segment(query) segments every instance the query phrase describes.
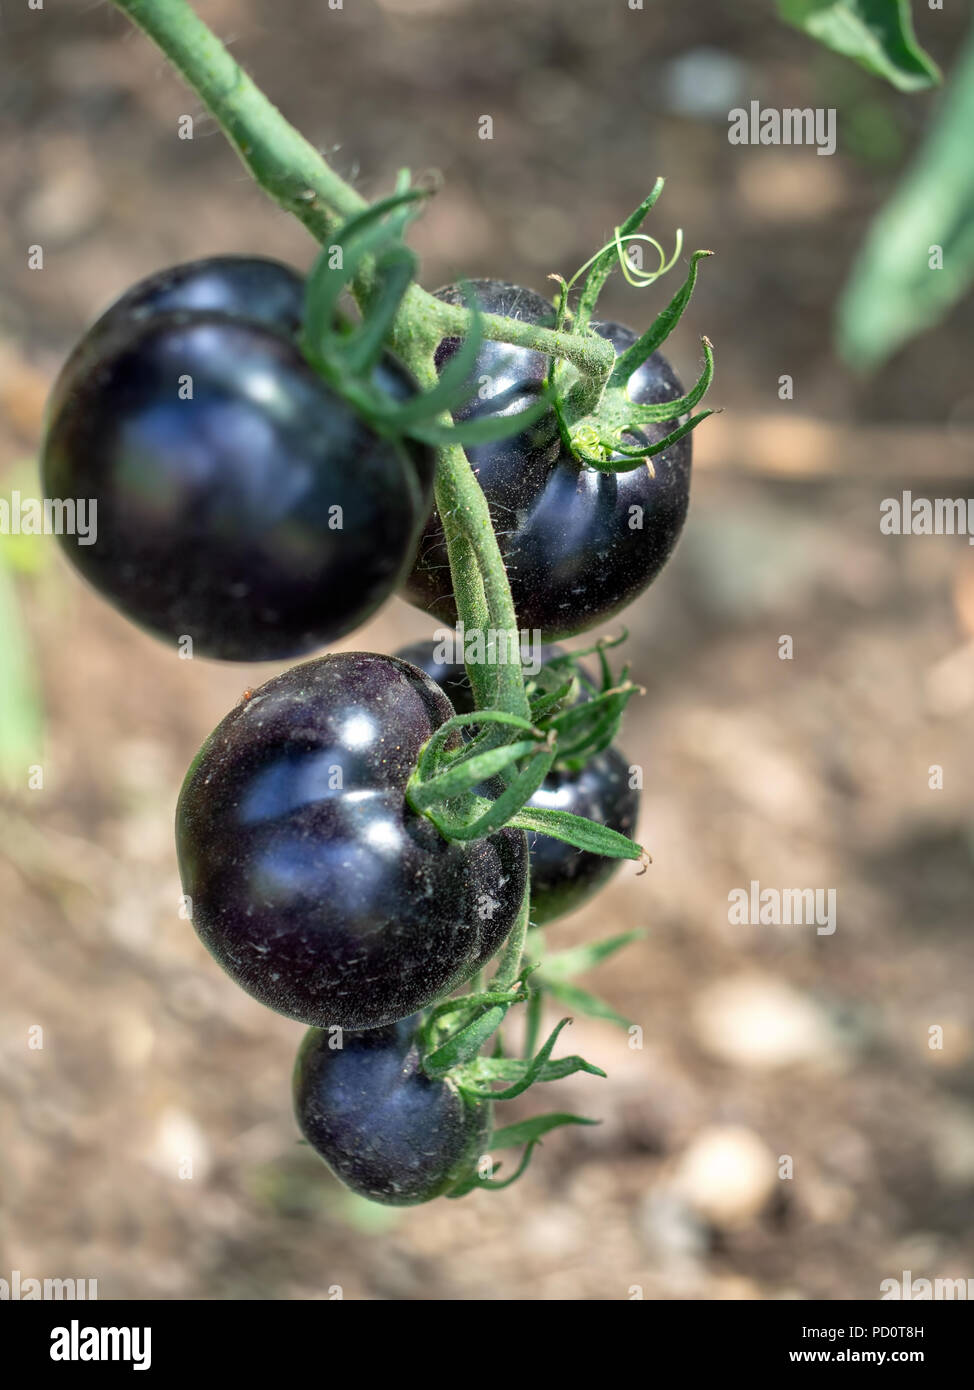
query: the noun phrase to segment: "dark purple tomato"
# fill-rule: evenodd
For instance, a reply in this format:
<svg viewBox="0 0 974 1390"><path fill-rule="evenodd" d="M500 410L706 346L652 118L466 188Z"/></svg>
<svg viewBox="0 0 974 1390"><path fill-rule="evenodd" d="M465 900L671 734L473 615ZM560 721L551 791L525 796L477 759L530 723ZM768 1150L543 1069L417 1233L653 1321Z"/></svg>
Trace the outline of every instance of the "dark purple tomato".
<svg viewBox="0 0 974 1390"><path fill-rule="evenodd" d="M445 691L457 714L469 714L474 712L476 704L465 665L461 662L446 662L438 660L435 655L439 642L426 640L414 643L397 651L396 656L419 667ZM539 661L543 665L562 653L562 649L556 645L542 644L539 650ZM526 670L526 678L531 678Z"/></svg>
<svg viewBox="0 0 974 1390"><path fill-rule="evenodd" d="M639 790L630 786L629 764L615 747L593 756L580 771L553 769L527 804L531 806L567 811L602 824L629 837L635 831L640 801ZM543 834L529 832L531 921L539 926L578 908L607 882L620 862L575 847ZM449 696L458 714L474 709L473 695L464 666L434 660L435 642L427 641L402 649L396 656L411 662L429 675ZM542 661L562 653L559 647L542 648Z"/></svg>
<svg viewBox="0 0 974 1390"><path fill-rule="evenodd" d="M101 343L125 325L134 326L157 314L186 311L219 314L260 324L296 341L301 326L305 283L302 275L281 262L261 257L226 255L196 260L156 272L137 283L112 304L87 331L63 366L47 404L47 416L50 421L77 377L97 366Z"/></svg>
<svg viewBox="0 0 974 1390"><path fill-rule="evenodd" d="M464 664L436 660L434 654L436 642L421 641L402 648L395 654L397 659L408 662L422 670L446 693L457 714L470 714L476 707L474 696Z"/></svg>
<svg viewBox="0 0 974 1390"><path fill-rule="evenodd" d="M42 460L44 490L48 497L92 499L97 505L95 542L63 534L61 544L76 569L132 621L172 643L192 638L192 654L241 661L275 660L300 655L341 637L363 623L396 589L410 566L431 499L434 460L426 450L412 451L377 434L311 369L289 337L259 322L207 311L168 311L136 318L124 312L115 327L102 331L68 364L66 384L56 389ZM397 399L413 394L413 380L393 358L385 357L375 371L375 384Z"/></svg>
<svg viewBox="0 0 974 1390"><path fill-rule="evenodd" d="M221 255L181 264L151 275L131 288L110 307L99 323L123 316L138 318L162 312L180 311L215 312L260 323L296 338L301 326L305 286L304 277L285 264L268 258L237 255Z"/></svg>
<svg viewBox="0 0 974 1390"><path fill-rule="evenodd" d="M207 948L235 981L265 1005L307 1024L357 1029L381 1027L414 1013L463 983L494 955L514 924L525 887L527 849L524 834L508 828L468 843L447 842L428 819L409 810L405 787L422 746L453 711L442 691L418 669L394 658L367 653L341 653L302 664L271 680L228 714L206 741L187 773L176 812L176 842L184 893L190 897L193 924Z"/></svg>
<svg viewBox="0 0 974 1390"><path fill-rule="evenodd" d="M565 637L585 630L617 614L653 581L676 546L688 506L692 447L689 435L652 459L652 472L644 463L629 472L607 474L581 465L563 449L553 412L548 412L527 431L495 443L472 447L467 452L488 502L511 587L520 628L538 629L547 637ZM544 382L546 359L536 352L486 341L472 373L478 392L454 415L457 421L514 414L532 402ZM448 623L457 621L442 526L435 509L425 527L416 562L403 592L410 602ZM531 291L490 280L472 282L483 310L547 324L553 320L553 306ZM657 403L678 399L684 390L662 353L656 352L629 377L628 392L635 403ZM612 342L618 355L638 339L636 334L619 324L593 323L592 328ZM644 427L642 435L653 443L678 426L674 421ZM441 363L456 349L457 340L447 340L438 351ZM449 302L459 302L459 289L453 285L437 293Z"/></svg>
<svg viewBox="0 0 974 1390"><path fill-rule="evenodd" d="M596 822L629 837L635 832L640 798L639 791L630 786L629 764L614 746L592 757L580 771L552 770L530 800L529 806L569 812ZM578 849L552 837L532 832L528 836L530 862L531 922L540 926L577 909L607 883L621 861Z"/></svg>
<svg viewBox="0 0 974 1390"><path fill-rule="evenodd" d="M314 1028L306 1034L297 1057L293 1083L295 1114L302 1134L339 1179L364 1198L391 1205L414 1205L442 1195L470 1172L489 1145L489 1105L470 1106L448 1080L432 1080L423 1073L415 1035L417 1019L406 1019L387 1027L337 1034Z"/></svg>

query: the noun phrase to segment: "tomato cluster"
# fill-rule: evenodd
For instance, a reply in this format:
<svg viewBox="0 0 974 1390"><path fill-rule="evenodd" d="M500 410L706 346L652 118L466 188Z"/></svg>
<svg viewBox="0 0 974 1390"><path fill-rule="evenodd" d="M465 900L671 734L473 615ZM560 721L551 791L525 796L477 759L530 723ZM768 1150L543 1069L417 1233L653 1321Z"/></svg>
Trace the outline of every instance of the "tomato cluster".
<svg viewBox="0 0 974 1390"><path fill-rule="evenodd" d="M475 712L465 668L435 661L430 643L391 656L354 652L322 656L279 674L241 701L207 738L187 774L176 811L176 841L183 888L196 932L226 973L260 1002L309 1026L294 1073L295 1112L306 1139L351 1188L377 1201L404 1205L468 1187L490 1132L490 1096L458 1085L448 1069L424 1071L428 1012L489 964L519 919L530 867L530 920L541 924L579 906L607 879L615 860L506 823L470 838L451 838L411 804L410 786L421 753L454 715ZM281 659L307 653L351 632L396 590L439 618L457 618L441 522L433 506L434 455L428 447L376 426L303 355L304 281L288 267L256 257L215 257L156 274L124 295L90 330L66 363L50 399L42 464L46 493L97 500L97 539L84 548L63 536L65 551L84 577L133 621L169 642L191 640L195 654L233 660ZM681 438L646 465L616 474L584 467L568 451L551 408L527 432L468 450L489 505L521 625L559 636L580 632L616 612L655 577L676 542L687 508L691 441ZM604 739L584 761L553 766L527 805L571 811L628 836L639 807L625 758ZM453 412L457 421L515 415L544 389L549 361L536 352L484 341L472 372L483 388ZM473 286L483 310L550 325L555 310L538 295L500 282L482 281ZM683 391L657 351L628 380L632 402L670 402ZM394 401L410 401L418 389L404 368L386 352L370 370L372 386ZM637 338L616 324L592 325L620 353ZM462 759L471 731L450 727L441 752ZM475 789L489 801L504 792L505 778L494 775ZM667 436L673 421L645 428L649 444ZM458 351L452 338L439 345L440 368ZM461 292L450 286L440 297L458 304Z"/></svg>

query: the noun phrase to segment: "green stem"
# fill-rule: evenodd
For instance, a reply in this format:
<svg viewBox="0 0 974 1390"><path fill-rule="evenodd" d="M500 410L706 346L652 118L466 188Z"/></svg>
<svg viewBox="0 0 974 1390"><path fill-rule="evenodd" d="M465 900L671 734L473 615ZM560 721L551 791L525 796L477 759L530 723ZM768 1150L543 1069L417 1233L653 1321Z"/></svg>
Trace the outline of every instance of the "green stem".
<svg viewBox="0 0 974 1390"><path fill-rule="evenodd" d="M369 203L337 174L315 148L288 121L245 72L185 0L113 0L159 48L210 111L256 182L279 206L296 217L324 245L345 220L365 210ZM598 336L578 337L496 315L483 316L483 333L488 339L512 343L565 359L593 381L593 390L600 394L599 381L610 372L616 358L609 344ZM445 336L464 336L472 319L465 307L445 304L415 284L407 292L390 335L390 344L408 364L416 351L429 351ZM358 300L368 299L371 282L368 265L354 286Z"/></svg>
<svg viewBox="0 0 974 1390"><path fill-rule="evenodd" d="M517 920L504 947L497 970L490 982L490 989L495 990L510 990L520 973L529 923L529 890L525 895Z"/></svg>
<svg viewBox="0 0 974 1390"><path fill-rule="evenodd" d="M343 221L367 208L368 202L335 173L314 148L282 115L237 63L185 0L114 0L117 5L151 38L209 109L259 185L284 209L298 218L319 241L324 241Z"/></svg>
<svg viewBox="0 0 974 1390"><path fill-rule="evenodd" d="M540 988L534 987L531 992L526 1009L525 1034L525 1040L523 1054L526 1059L533 1057L537 1051L542 1020L543 998L543 993Z"/></svg>
<svg viewBox="0 0 974 1390"><path fill-rule="evenodd" d="M161 50L215 118L257 183L283 208L299 219L317 240L326 244L342 223L368 206L264 95L185 0L113 0ZM435 497L445 531L458 614L468 630L517 632L517 622L508 581L483 494L462 449L454 446L439 449ZM388 340L425 387L436 381L433 351L443 336L462 336L471 327L470 311L443 303L414 284L407 290ZM576 338L515 320L484 315L484 336L529 347L569 360L584 374L604 382L615 356L605 340ZM489 666L470 665L470 678L480 708L489 705L527 718L529 711L520 664ZM527 891L521 918L502 964L503 975L516 978L527 917ZM359 302L368 302L371 286L368 266L352 287Z"/></svg>

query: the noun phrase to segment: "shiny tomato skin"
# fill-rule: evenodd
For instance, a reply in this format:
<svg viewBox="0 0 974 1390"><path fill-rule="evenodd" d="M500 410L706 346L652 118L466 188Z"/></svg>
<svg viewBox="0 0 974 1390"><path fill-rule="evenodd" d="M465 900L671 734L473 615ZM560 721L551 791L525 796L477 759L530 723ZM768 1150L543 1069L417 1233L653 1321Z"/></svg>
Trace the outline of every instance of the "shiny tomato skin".
<svg viewBox="0 0 974 1390"><path fill-rule="evenodd" d="M489 1105L469 1105L449 1081L429 1079L423 1072L415 1034L418 1020L412 1018L381 1028L338 1036L329 1030L312 1029L304 1036L292 1079L295 1113L301 1133L339 1179L361 1196L380 1203L398 1206L421 1204L443 1194L461 1178L468 1174L487 1147L489 1135Z"/></svg>
<svg viewBox="0 0 974 1390"><path fill-rule="evenodd" d="M604 473L581 465L563 447L552 410L525 432L491 444L470 447L467 452L486 497L510 583L519 625L551 639L575 635L615 616L657 577L677 543L688 508L692 450L690 435L630 472ZM457 421L513 414L536 399L544 381L547 359L531 350L486 341L472 375L476 393L454 414ZM416 562L403 591L407 600L445 622L457 622L442 526L435 508L424 530ZM530 322L551 323L553 306L529 290L494 281L474 281L472 285L484 311L519 316ZM659 403L680 398L684 389L664 356L657 351L630 376L627 392L635 403ZM636 341L637 335L620 324L593 322L592 329L612 341L618 355ZM644 436L653 443L675 429L678 420L645 427ZM447 340L440 348L441 363L456 349L457 340ZM458 302L459 290L453 285L437 293L451 302Z"/></svg>
<svg viewBox="0 0 974 1390"><path fill-rule="evenodd" d="M307 1025L357 1030L384 1026L415 1013L462 984L495 954L515 922L526 883L527 849L523 833L506 828L474 842L447 842L428 819L411 811L404 794L420 748L453 712L444 694L419 669L397 659L370 653L341 653L306 662L271 680L234 708L207 739L187 773L177 808L176 839L181 878L196 930L207 949L237 983L262 1003Z"/></svg>

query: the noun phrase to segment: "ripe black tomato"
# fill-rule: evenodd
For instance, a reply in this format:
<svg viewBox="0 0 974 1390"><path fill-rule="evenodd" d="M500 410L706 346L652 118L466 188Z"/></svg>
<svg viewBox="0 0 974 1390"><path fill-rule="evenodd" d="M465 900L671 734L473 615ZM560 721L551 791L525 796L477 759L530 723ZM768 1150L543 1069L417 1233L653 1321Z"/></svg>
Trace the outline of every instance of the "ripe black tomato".
<svg viewBox="0 0 974 1390"><path fill-rule="evenodd" d="M525 886L527 850L524 834L507 828L470 843L447 842L427 819L410 811L404 791L420 748L453 712L444 694L421 670L397 659L368 653L341 653L302 664L271 680L230 712L203 745L185 779L177 810L176 841L184 892L190 897L193 923L204 944L239 985L271 1008L307 1024L358 1029L379 1027L405 1018L463 983L494 955L515 922Z"/></svg>
<svg viewBox="0 0 974 1390"><path fill-rule="evenodd" d="M135 328L148 317L171 312L216 313L261 324L295 340L301 328L305 280L294 270L283 263L266 258L227 254L188 262L156 272L135 284L108 308L79 341L60 372L47 404L47 416L50 421L77 379L97 367L101 344L125 327Z"/></svg>
<svg viewBox="0 0 974 1390"><path fill-rule="evenodd" d="M631 838L635 830L640 799L638 791L630 786L629 764L617 748L611 747L589 759L580 771L553 769L532 797L529 806L565 811L597 822ZM527 835L530 854L531 921L540 926L579 908L609 881L621 861L578 849L552 837L532 832Z"/></svg>
<svg viewBox="0 0 974 1390"><path fill-rule="evenodd" d="M442 1195L472 1168L487 1146L489 1137L489 1105L470 1106L447 1080L430 1080L421 1070L419 1050L414 1039L417 1019L406 1019L390 1026L338 1036L326 1030L312 1029L305 1035L296 1062L293 1084L295 1113L301 1133L337 1176L358 1195L391 1205L415 1205Z"/></svg>
<svg viewBox="0 0 974 1390"><path fill-rule="evenodd" d="M457 714L472 714L476 707L473 691L464 665L458 663L437 661L434 656L435 644L429 641L420 641L402 648L396 652L396 658L416 666L432 679L445 692Z"/></svg>
<svg viewBox="0 0 974 1390"><path fill-rule="evenodd" d="M591 757L580 771L554 768L528 802L529 806L565 811L590 819L630 837L635 830L640 802L640 791L630 785L629 764L614 746ZM529 831L531 922L542 925L579 908L607 882L619 865L619 861L579 849L550 836ZM427 640L400 650L396 655L420 668L446 692L458 713L471 712L476 705L464 665L437 661L434 656L436 643ZM559 647L542 648L542 661L560 653Z"/></svg>
<svg viewBox="0 0 974 1390"><path fill-rule="evenodd" d="M428 450L407 448L378 435L307 364L292 339L298 303L286 267L257 271L247 261L218 272L208 261L158 277L158 284L137 287L102 319L67 364L52 397L42 468L46 496L97 501L95 543L82 545L66 534L59 539L80 573L129 618L168 641L193 638L193 654L235 660L272 660L303 654L351 632L394 592L410 564L431 500L433 461ZM376 384L399 400L416 389L405 369L387 355L374 372Z"/></svg>
<svg viewBox="0 0 974 1390"><path fill-rule="evenodd" d="M692 449L690 435L652 459L653 472L643 464L625 473L602 473L579 464L564 449L551 410L525 432L467 450L486 497L508 575L520 628L537 629L550 638L577 634L611 617L635 598L657 576L676 545L688 507ZM485 341L471 375L482 390L454 414L457 421L514 414L532 402L544 381L547 360L535 351ZM425 528L404 594L413 604L452 624L457 618L441 522L434 509ZM532 291L491 280L472 282L483 310L545 324L553 322L554 307ZM635 403L658 403L679 398L684 392L668 361L657 351L629 377L628 392ZM619 324L593 322L592 328L612 342L618 356L638 336ZM643 427L642 435L654 443L673 430L679 421ZM453 285L437 293L449 302L461 302L459 289ZM457 339L440 344L440 363L456 350Z"/></svg>

